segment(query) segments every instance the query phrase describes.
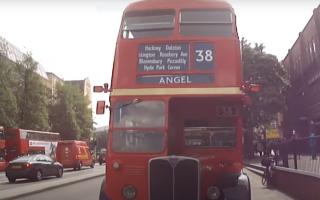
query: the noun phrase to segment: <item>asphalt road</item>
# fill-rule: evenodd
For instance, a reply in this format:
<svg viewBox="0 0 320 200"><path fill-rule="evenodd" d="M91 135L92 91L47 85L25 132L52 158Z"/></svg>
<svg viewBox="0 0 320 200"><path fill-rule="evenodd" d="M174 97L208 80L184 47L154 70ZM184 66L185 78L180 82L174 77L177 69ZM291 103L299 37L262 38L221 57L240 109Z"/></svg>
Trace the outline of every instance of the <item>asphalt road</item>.
<svg viewBox="0 0 320 200"><path fill-rule="evenodd" d="M1 191L13 188L17 188L27 186L33 185L35 186L48 182L56 181L57 179L56 177L52 177L44 178L45 179L39 182L36 182L25 179L17 179L16 183L10 185L4 173L0 173L0 193L1 195ZM72 169L68 168L64 170L64 173L62 178L60 179L65 179L81 175L86 174L92 174L99 171L103 171L105 169L105 165L99 166L101 165L96 164L95 166L96 167L92 169L89 167L83 167L83 169L79 171L75 171Z"/></svg>
<svg viewBox="0 0 320 200"><path fill-rule="evenodd" d="M71 199L84 200L98 200L98 198L100 187L103 177L100 177L77 183L70 185L50 190L27 196L22 198L17 198L17 200L53 200L62 199L67 200ZM294 200L294 199L280 192L273 188L267 188L261 184L261 177L249 171L245 170L245 171L249 176L251 181L252 193L252 200Z"/></svg>
<svg viewBox="0 0 320 200"><path fill-rule="evenodd" d="M16 198L16 200L75 200L73 199L80 200L98 200L101 183L103 179L103 177L99 177L74 184L50 190L27 196L19 198Z"/></svg>

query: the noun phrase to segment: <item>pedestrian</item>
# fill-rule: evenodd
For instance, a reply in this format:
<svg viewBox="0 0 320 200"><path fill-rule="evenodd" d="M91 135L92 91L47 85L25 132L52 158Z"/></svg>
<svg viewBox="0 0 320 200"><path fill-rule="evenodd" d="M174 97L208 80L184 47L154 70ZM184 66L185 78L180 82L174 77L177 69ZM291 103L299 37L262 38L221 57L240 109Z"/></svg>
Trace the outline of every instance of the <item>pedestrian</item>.
<svg viewBox="0 0 320 200"><path fill-rule="evenodd" d="M316 160L316 152L317 140L314 133L311 133L310 137L309 138L309 143L311 154L313 160Z"/></svg>
<svg viewBox="0 0 320 200"><path fill-rule="evenodd" d="M309 133L310 131L309 138L309 145L312 158L314 161L316 158L316 147L317 143L316 145L317 141L315 135L314 127L314 123L311 119L310 124L310 125L309 129L310 127Z"/></svg>
<svg viewBox="0 0 320 200"><path fill-rule="evenodd" d="M289 151L288 147L289 143L288 145L288 140L285 138L284 137L281 141L281 142L279 146L279 153L282 160L282 163L283 167L287 167L287 168L289 167L288 158Z"/></svg>
<svg viewBox="0 0 320 200"><path fill-rule="evenodd" d="M262 157L263 148L263 144L259 141L257 143L257 152L258 152L260 157Z"/></svg>

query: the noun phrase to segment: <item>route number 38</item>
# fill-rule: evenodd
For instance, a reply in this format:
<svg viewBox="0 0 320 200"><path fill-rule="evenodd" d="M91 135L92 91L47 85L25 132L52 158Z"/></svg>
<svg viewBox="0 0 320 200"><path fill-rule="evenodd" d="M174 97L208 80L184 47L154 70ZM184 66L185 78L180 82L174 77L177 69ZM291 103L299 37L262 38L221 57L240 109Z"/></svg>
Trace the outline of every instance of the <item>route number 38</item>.
<svg viewBox="0 0 320 200"><path fill-rule="evenodd" d="M213 61L213 51L211 50L196 50L196 60L197 62L201 62L206 61L204 62L209 62Z"/></svg>
<svg viewBox="0 0 320 200"><path fill-rule="evenodd" d="M194 46L194 67L197 69L204 69L202 70L212 69L214 65L214 48L213 44L207 43L196 43Z"/></svg>

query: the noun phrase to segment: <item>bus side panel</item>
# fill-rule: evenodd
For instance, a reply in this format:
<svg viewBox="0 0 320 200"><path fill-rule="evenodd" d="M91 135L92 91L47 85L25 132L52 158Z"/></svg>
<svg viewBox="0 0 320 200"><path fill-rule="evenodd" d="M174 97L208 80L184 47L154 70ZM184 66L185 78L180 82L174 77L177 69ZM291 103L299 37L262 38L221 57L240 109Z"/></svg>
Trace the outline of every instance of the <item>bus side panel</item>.
<svg viewBox="0 0 320 200"><path fill-rule="evenodd" d="M19 156L22 155L27 155L29 150L29 141L26 139L20 139L20 143L19 141L20 145L19 145L20 147Z"/></svg>
<svg viewBox="0 0 320 200"><path fill-rule="evenodd" d="M7 152L6 157L6 161L9 162L14 159L18 156L19 156L21 151L20 146L20 134L19 129L18 129L8 128L10 129L5 129L5 134L6 150Z"/></svg>

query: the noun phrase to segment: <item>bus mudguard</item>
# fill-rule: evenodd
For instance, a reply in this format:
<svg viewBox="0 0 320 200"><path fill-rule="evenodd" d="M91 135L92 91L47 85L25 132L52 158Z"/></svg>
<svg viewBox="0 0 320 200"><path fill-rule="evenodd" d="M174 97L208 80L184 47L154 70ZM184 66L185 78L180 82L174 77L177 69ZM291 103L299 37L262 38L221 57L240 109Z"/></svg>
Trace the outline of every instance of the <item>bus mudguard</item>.
<svg viewBox="0 0 320 200"><path fill-rule="evenodd" d="M226 200L251 200L251 195L250 182L249 178L246 174L242 173L241 174L238 178L237 185L233 186L235 187L224 188L223 191Z"/></svg>

